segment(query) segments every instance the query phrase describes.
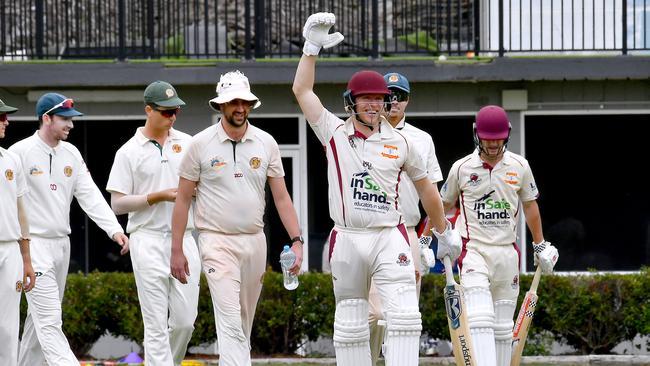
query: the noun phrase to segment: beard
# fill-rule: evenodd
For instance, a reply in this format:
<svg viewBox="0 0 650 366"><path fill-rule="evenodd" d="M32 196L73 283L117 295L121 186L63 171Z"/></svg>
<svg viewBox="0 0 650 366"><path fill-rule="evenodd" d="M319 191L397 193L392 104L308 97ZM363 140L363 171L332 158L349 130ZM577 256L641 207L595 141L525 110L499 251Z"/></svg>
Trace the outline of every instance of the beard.
<svg viewBox="0 0 650 366"><path fill-rule="evenodd" d="M228 115L222 115L224 121L230 125L234 127L241 127L246 124L247 119L247 115L245 114L241 120L242 121L238 121L233 115L226 116Z"/></svg>

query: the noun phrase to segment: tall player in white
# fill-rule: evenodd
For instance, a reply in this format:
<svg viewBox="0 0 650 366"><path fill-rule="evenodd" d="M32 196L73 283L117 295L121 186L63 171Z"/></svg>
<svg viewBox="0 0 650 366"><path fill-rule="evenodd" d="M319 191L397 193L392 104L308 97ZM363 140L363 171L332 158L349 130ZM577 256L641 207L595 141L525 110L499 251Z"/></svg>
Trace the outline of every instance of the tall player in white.
<svg viewBox="0 0 650 366"><path fill-rule="evenodd" d="M71 232L69 220L70 205L74 196L89 217L109 235L121 248L120 254L128 253L128 240L111 209L94 182L78 149L73 145L65 141L74 125L72 117L83 115L75 109L73 100L56 93L45 93L37 102L36 113L40 123L39 129L33 135L14 144L9 150L20 157L29 190L24 197L32 236L31 254L33 266L38 278L34 289L26 294L28 310L20 346L19 365L23 366L42 365L45 360L49 365L66 366L78 366L79 362L72 351L62 329L62 304L70 257L70 241L68 236Z"/></svg>
<svg viewBox="0 0 650 366"><path fill-rule="evenodd" d="M408 140L399 130L394 130L382 115L388 104L389 91L382 75L372 71L361 71L354 74L349 81L344 97L346 109L351 115L345 122L326 110L313 90L315 75L316 56L322 48L333 47L344 38L340 33L328 34L335 21L335 16L329 12L310 15L303 29L303 35L306 40L293 84L293 91L304 114L312 129L327 151L330 215L336 225L331 235L331 264L336 304L334 327L334 343L338 365L367 366L371 364L368 321L368 296L370 280L375 283L385 309L387 334L385 345L385 359L388 366L414 366L418 364L419 339L421 330L421 321L415 287L415 270L397 192L402 172L410 176L440 239L439 254L455 258L460 249L460 239L445 219L438 190L428 179L425 167Z"/></svg>
<svg viewBox="0 0 650 366"><path fill-rule="evenodd" d="M117 151L106 188L111 194L111 205L116 214L129 213L127 231L130 235L130 249L133 268L144 325L144 341L145 361L147 365L162 366L180 365L184 357L194 328L193 324L196 318L199 293L200 263L198 248L190 232L194 228L193 215L189 216L188 224L183 236L184 250L192 275L188 277L188 284L182 284L171 277L169 266L171 255L171 219L179 181L178 168L191 140L190 136L173 128L181 106L185 105L172 85L163 81L155 81L147 86L144 92L145 112L147 116L145 125L137 129L135 135Z"/></svg>
<svg viewBox="0 0 650 366"><path fill-rule="evenodd" d="M446 209L452 209L460 197L460 216L455 225L463 239L463 251L459 259L461 271L461 283L464 287L468 318L477 364L481 366L510 366L513 319L519 288L519 252L516 242L516 230L519 212L523 209L528 227L532 235L535 260L545 273L551 273L558 258L558 250L544 239L539 209L536 200L539 194L528 160L505 149L511 132L506 112L499 106L485 106L477 113L474 131L475 151L454 163L441 192Z"/></svg>
<svg viewBox="0 0 650 366"><path fill-rule="evenodd" d="M20 303L21 293L30 291L35 286L35 274L31 262L29 245L30 239L29 225L22 197L27 193L27 188L20 158L12 153L0 147L0 222L0 309L4 309L0 322L0 365L16 366L18 358ZM5 137L6 128L9 124L8 114L15 113L17 109L6 104L0 99L0 140Z"/></svg>
<svg viewBox="0 0 650 366"><path fill-rule="evenodd" d="M384 75L384 79L390 92L390 99L391 107L386 116L392 127L400 131L409 141L411 146L415 149L419 159L424 162L427 173L427 177L433 185L442 180L442 175L435 152L435 148L431 135L406 122L405 112L410 100L410 83L404 75L396 72L391 72ZM416 292L419 299L421 280L421 276L428 272L429 268L435 265L435 259L431 250L427 247L419 248L416 227L420 220L419 199L418 193L413 183L406 174L399 185L399 198L409 239L416 276ZM380 298L375 286L371 284L369 298L370 314L369 318L370 332L370 341L372 364L375 365L378 359L385 333L383 309Z"/></svg>

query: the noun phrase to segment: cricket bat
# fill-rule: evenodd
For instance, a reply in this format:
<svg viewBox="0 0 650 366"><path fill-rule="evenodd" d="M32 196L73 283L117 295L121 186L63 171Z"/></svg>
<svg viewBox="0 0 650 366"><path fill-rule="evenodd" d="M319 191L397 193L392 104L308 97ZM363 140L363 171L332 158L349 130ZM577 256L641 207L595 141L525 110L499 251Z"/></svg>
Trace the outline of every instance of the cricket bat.
<svg viewBox="0 0 650 366"><path fill-rule="evenodd" d="M519 366L520 364L529 329L533 318L538 298L537 294L537 290L541 274L541 269L538 265L531 285L531 286L523 300L513 329L513 336L512 345L513 351L510 366Z"/></svg>
<svg viewBox="0 0 650 366"><path fill-rule="evenodd" d="M448 323L456 366L475 366L476 362L472 349L473 345L471 339L462 288L455 280L450 258L444 256L443 261L445 269L446 281L446 286L444 292L444 297Z"/></svg>

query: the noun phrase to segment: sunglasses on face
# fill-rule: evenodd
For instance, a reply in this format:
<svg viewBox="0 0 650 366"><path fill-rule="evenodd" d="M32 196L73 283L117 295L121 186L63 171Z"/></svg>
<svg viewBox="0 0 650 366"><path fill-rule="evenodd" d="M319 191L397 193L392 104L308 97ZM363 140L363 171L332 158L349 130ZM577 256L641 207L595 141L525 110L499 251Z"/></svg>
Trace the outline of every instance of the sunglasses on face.
<svg viewBox="0 0 650 366"><path fill-rule="evenodd" d="M44 115L49 114L59 108L61 108L70 109L74 107L74 103L73 99L66 99L61 102L57 104L44 113L42 114Z"/></svg>
<svg viewBox="0 0 650 366"><path fill-rule="evenodd" d="M174 109L155 109L154 107L154 110L158 111L163 117L167 118L171 118L171 117L180 113L180 107L178 107Z"/></svg>
<svg viewBox="0 0 650 366"><path fill-rule="evenodd" d="M390 101L393 102L401 102L408 101L409 97L409 94L404 91L400 90L391 89L390 92Z"/></svg>
<svg viewBox="0 0 650 366"><path fill-rule="evenodd" d="M8 119L8 115L6 113L2 113L1 115L0 113L0 122L6 122Z"/></svg>

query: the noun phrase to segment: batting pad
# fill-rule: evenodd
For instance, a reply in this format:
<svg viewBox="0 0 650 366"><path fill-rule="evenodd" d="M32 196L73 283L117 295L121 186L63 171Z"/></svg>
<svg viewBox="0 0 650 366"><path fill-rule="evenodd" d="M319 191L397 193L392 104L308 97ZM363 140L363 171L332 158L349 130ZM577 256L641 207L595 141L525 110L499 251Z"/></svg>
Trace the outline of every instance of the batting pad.
<svg viewBox="0 0 650 366"><path fill-rule="evenodd" d="M369 342L368 313L368 302L364 299L346 299L337 303L335 314L333 342L338 366L371 366L371 360Z"/></svg>
<svg viewBox="0 0 650 366"><path fill-rule="evenodd" d="M468 321L474 347L474 353L477 366L496 366L495 333L494 335L495 315L491 293L489 289L485 287L467 287L464 292L466 304Z"/></svg>
<svg viewBox="0 0 650 366"><path fill-rule="evenodd" d="M421 315L417 305L416 290L415 286L405 286L397 290L397 303L405 306L398 306L390 310L387 314L387 331L386 340L383 350L386 366L417 366L419 359L419 341L422 328Z"/></svg>
<svg viewBox="0 0 650 366"><path fill-rule="evenodd" d="M513 319L516 308L516 303L511 300L500 300L494 302L494 307L496 315L496 320L494 329L496 353L496 358L497 366L509 366L511 361L512 349L512 343L514 322Z"/></svg>

